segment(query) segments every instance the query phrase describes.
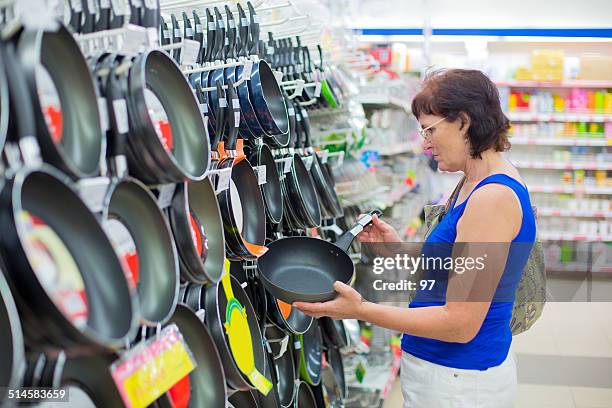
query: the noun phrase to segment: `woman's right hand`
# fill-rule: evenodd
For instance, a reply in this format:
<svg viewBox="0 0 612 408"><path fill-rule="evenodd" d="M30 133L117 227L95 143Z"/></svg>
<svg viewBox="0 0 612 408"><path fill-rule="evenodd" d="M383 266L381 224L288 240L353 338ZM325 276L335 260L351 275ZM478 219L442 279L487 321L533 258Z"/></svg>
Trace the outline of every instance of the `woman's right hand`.
<svg viewBox="0 0 612 408"><path fill-rule="evenodd" d="M357 239L361 242L380 243L388 243L401 242L400 236L395 229L385 222L379 219L377 215L373 215L371 224L365 227L361 233L357 235Z"/></svg>

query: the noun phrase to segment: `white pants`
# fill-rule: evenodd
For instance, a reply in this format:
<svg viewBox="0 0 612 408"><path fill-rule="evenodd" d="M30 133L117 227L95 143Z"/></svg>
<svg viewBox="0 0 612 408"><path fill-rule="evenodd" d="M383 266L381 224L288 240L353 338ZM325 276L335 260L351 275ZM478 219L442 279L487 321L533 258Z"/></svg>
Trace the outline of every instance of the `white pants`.
<svg viewBox="0 0 612 408"><path fill-rule="evenodd" d="M516 394L517 376L514 356L509 353L508 357L501 365L484 371L449 368L420 359L404 351L401 363L401 383L404 400L404 408L490 408L514 408Z"/></svg>

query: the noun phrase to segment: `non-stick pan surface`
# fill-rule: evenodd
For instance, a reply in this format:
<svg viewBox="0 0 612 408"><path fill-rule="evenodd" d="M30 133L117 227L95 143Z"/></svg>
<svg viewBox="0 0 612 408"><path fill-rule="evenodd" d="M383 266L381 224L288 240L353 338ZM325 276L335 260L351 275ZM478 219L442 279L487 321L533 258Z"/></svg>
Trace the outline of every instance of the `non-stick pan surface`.
<svg viewBox="0 0 612 408"><path fill-rule="evenodd" d="M196 363L196 369L189 374L191 389L189 407L197 408L202 407L224 407L226 403L226 388L224 372L220 357L210 332L193 312L185 306L179 304L169 322L176 324L190 349Z"/></svg>
<svg viewBox="0 0 612 408"><path fill-rule="evenodd" d="M318 385L321 379L322 361L322 337L320 328L318 322L315 320L308 331L298 337L301 347L299 352L300 354L300 377L311 385Z"/></svg>
<svg viewBox="0 0 612 408"><path fill-rule="evenodd" d="M34 108L38 141L44 158L49 162L74 178L92 176L98 173L103 144L96 90L91 73L78 45L71 34L65 26L58 24L57 31L24 31L21 35L18 45L19 58L27 79L28 86ZM59 99L59 106L45 102L49 99ZM46 123L46 117L55 119L52 128Z"/></svg>
<svg viewBox="0 0 612 408"><path fill-rule="evenodd" d="M317 408L317 404L313 393L310 387L307 383L303 381L299 383L296 398L296 403L295 408Z"/></svg>

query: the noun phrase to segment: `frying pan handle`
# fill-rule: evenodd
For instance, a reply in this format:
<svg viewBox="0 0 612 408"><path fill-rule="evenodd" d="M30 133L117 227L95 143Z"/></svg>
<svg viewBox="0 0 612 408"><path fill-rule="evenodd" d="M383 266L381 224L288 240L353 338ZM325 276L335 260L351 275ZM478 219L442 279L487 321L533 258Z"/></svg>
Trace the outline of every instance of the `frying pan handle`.
<svg viewBox="0 0 612 408"><path fill-rule="evenodd" d="M113 29L114 28L119 28L124 26L125 20L127 12L126 7L126 2L122 1L111 1L112 18L109 23L109 28Z"/></svg>
<svg viewBox="0 0 612 408"><path fill-rule="evenodd" d="M228 42L227 59L236 59L236 39L237 33L236 22L232 13L228 5L226 3L225 8L225 12L227 20L227 32Z"/></svg>
<svg viewBox="0 0 612 408"><path fill-rule="evenodd" d="M160 13L159 0L144 0L144 11L142 19L142 25L147 28L156 28L158 25L160 17Z"/></svg>
<svg viewBox="0 0 612 408"><path fill-rule="evenodd" d="M68 24L73 28L75 32L79 33L81 32L82 10L82 0L70 0L70 19Z"/></svg>
<svg viewBox="0 0 612 408"><path fill-rule="evenodd" d="M94 31L100 31L109 29L110 20L111 6L110 2L100 1L99 4L99 13L98 20L95 22Z"/></svg>
<svg viewBox="0 0 612 408"><path fill-rule="evenodd" d="M199 50L197 60L197 62L201 64L203 61L203 55L204 37L203 28L200 17L197 12L193 9L192 14L194 21L194 40L198 41L199 45Z"/></svg>
<svg viewBox="0 0 612 408"><path fill-rule="evenodd" d="M129 23L132 24L137 25L141 25L141 15L140 11L142 4L142 0L129 0L130 8L130 18Z"/></svg>
<svg viewBox="0 0 612 408"><path fill-rule="evenodd" d="M182 40L180 27L177 19L175 15L171 13L172 35L173 43L177 43L181 41ZM180 61L180 54L181 50L176 48L173 52L173 57L177 63Z"/></svg>
<svg viewBox="0 0 612 408"><path fill-rule="evenodd" d="M226 150L236 150L236 145L238 136L240 117L240 107L239 102L234 85L234 80L228 77L226 82L227 88L226 93L228 106L227 113L228 133L226 143Z"/></svg>
<svg viewBox="0 0 612 408"><path fill-rule="evenodd" d="M186 12L184 11L182 12L183 28L183 37L186 39L193 40L193 29L189 18Z"/></svg>
<svg viewBox="0 0 612 408"><path fill-rule="evenodd" d="M240 42L238 48L238 57L248 57L248 48L247 50L249 39L249 21L244 10L244 9L240 3L238 3L237 6L239 17L239 26Z"/></svg>
<svg viewBox="0 0 612 408"><path fill-rule="evenodd" d="M310 52L308 47L304 45L303 50L305 65L305 72L309 73L313 73L312 62Z"/></svg>
<svg viewBox="0 0 612 408"><path fill-rule="evenodd" d="M320 61L318 67L318 68L322 73L324 70L324 64L323 53L322 48L320 44L317 44L317 48L319 56Z"/></svg>
<svg viewBox="0 0 612 408"><path fill-rule="evenodd" d="M125 108L125 101L121 81L128 80L124 76L118 76L115 72L115 67L113 66L108 76L106 86L106 93L107 107L109 114L109 118L111 126L110 128L107 153L107 158L117 158L126 155L127 147L127 133L123 128L124 125L120 123L121 118L116 117L119 110Z"/></svg>
<svg viewBox="0 0 612 408"><path fill-rule="evenodd" d="M222 15L216 6L214 9L216 24L216 47L215 60L225 60L225 51L226 31L225 22Z"/></svg>
<svg viewBox="0 0 612 408"><path fill-rule="evenodd" d="M364 215L356 221L356 223L346 232L341 236L338 239L334 244L343 250L347 252L351 244L357 235L363 231L363 229L371 223L374 215L381 216L382 212L379 210L373 210Z"/></svg>
<svg viewBox="0 0 612 408"><path fill-rule="evenodd" d="M249 46L251 55L259 55L259 51L260 27L259 20L255 11L255 9L250 1L248 1L247 6L249 10L250 20L250 34L251 36Z"/></svg>
<svg viewBox="0 0 612 408"><path fill-rule="evenodd" d="M214 54L213 54L216 43L216 25L215 20L209 8L205 10L207 25L206 42L206 46L203 57L203 62L211 62Z"/></svg>
<svg viewBox="0 0 612 408"><path fill-rule="evenodd" d="M294 131L295 138L291 138L294 143L292 147L297 149L302 148L302 118L300 109L298 105L292 101L293 106L295 111L295 133Z"/></svg>
<svg viewBox="0 0 612 408"><path fill-rule="evenodd" d="M169 26L163 16L160 16L160 27L161 25L160 39L161 45L167 45L171 43L171 39L172 37Z"/></svg>
<svg viewBox="0 0 612 408"><path fill-rule="evenodd" d="M308 114L305 108L299 105L299 103L295 105L300 109L302 121L302 128L304 132L303 147L306 149L311 147L311 130L309 118Z"/></svg>
<svg viewBox="0 0 612 408"><path fill-rule="evenodd" d="M217 104L218 108L216 113L215 140L215 149L216 151L219 143L223 138L225 127L225 112L227 109L227 100L226 96L221 80L216 80L217 96L218 99Z"/></svg>

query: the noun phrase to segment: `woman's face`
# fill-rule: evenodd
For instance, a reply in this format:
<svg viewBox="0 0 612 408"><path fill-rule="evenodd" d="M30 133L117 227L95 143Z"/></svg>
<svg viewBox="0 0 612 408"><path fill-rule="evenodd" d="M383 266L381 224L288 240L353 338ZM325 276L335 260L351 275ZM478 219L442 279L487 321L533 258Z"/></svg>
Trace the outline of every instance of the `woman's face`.
<svg viewBox="0 0 612 408"><path fill-rule="evenodd" d="M439 170L452 172L464 170L466 162L469 157L469 148L466 133L469 124L464 123L462 128L461 120L452 121L444 120L441 116L422 114L418 119L422 129L425 129L432 125L435 125L425 132L424 150L432 150L433 158L438 162Z"/></svg>

